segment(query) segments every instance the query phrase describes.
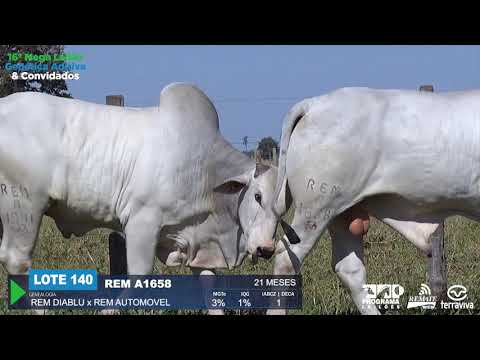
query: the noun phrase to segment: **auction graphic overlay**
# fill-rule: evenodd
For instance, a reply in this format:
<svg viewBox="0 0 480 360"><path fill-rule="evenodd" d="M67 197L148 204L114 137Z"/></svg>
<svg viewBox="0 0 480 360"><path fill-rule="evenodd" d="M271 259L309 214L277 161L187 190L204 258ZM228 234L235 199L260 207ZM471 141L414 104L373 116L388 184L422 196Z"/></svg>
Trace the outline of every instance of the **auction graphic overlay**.
<svg viewBox="0 0 480 360"><path fill-rule="evenodd" d="M114 276L97 274L96 270L46 270L32 269L28 275L12 275L8 277L8 297L10 309L135 309L185 309L190 310L217 309L302 309L302 281L300 275L282 276L248 275L218 275L212 276L178 275Z"/></svg>
<svg viewBox="0 0 480 360"><path fill-rule="evenodd" d="M35 54L28 52L24 53L20 52L12 52L7 54L8 61L5 65L5 70L10 73L11 80L80 80L80 72L87 70L87 65L83 62L85 57L81 54L68 53L58 54L50 54L46 53L40 54Z"/></svg>

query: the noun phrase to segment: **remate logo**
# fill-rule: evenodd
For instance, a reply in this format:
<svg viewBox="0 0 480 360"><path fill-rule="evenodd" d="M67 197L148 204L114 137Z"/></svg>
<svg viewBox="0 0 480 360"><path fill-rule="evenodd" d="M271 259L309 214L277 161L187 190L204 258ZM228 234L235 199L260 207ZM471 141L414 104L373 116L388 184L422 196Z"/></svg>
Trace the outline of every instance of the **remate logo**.
<svg viewBox="0 0 480 360"><path fill-rule="evenodd" d="M421 283L419 292L417 296L413 296L409 297L409 300L407 305L407 309L420 307L423 309L431 309L435 308L437 300L436 296L432 296L430 287L426 284Z"/></svg>

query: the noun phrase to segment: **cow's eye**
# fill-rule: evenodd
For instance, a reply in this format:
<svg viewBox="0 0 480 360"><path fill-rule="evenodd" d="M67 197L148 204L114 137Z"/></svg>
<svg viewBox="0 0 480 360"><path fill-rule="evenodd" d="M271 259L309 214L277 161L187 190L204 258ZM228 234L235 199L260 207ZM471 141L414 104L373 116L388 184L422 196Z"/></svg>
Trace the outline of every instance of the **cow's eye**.
<svg viewBox="0 0 480 360"><path fill-rule="evenodd" d="M260 204L261 204L262 198L261 194L257 193L255 195L255 200Z"/></svg>

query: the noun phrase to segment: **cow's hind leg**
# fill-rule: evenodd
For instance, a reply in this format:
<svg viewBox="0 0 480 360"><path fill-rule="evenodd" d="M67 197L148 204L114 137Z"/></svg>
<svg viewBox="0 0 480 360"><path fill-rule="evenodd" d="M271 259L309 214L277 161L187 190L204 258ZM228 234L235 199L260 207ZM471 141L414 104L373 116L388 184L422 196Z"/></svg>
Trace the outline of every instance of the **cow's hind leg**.
<svg viewBox="0 0 480 360"><path fill-rule="evenodd" d="M2 179L0 182L0 221L2 225L2 240L0 246L0 263L3 263L8 273L12 275L26 275L32 264L32 257L44 212L48 203L48 196L34 191L33 187L23 186L16 184L12 184ZM42 315L46 313L46 310L35 310L34 313Z"/></svg>
<svg viewBox="0 0 480 360"><path fill-rule="evenodd" d="M2 239L2 243L0 251L0 260L5 266L8 273L12 275L16 275L27 274L32 264L32 257L41 221L42 214L35 215L31 214L31 220L25 221L24 225L29 222L30 222L28 229L20 229L15 225L8 224L4 227L4 231Z"/></svg>
<svg viewBox="0 0 480 360"><path fill-rule="evenodd" d="M432 248L431 237L432 235L438 227L440 223L422 223L410 221L399 221L394 219L386 218L380 218L380 220L391 227L402 235L426 255L430 257Z"/></svg>
<svg viewBox="0 0 480 360"><path fill-rule="evenodd" d="M14 275L27 274L28 270L31 266L33 253L39 230L43 213L47 200L43 201L25 196L24 198L12 196L12 198L1 202L0 209L0 215L3 227L2 241L0 247L0 260L5 266L8 273ZM14 196L19 193L13 192Z"/></svg>
<svg viewBox="0 0 480 360"><path fill-rule="evenodd" d="M1 246L3 237L3 224L1 218L1 213L0 215L0 248L1 250ZM4 260L6 259L3 259L1 253L0 256L0 264L4 263Z"/></svg>
<svg viewBox="0 0 480 360"><path fill-rule="evenodd" d="M397 197L377 197L366 201L365 202L368 212L378 219L391 227L402 235L426 255L430 255L432 246L431 240L431 236L445 218L439 215L431 214L428 216L412 204Z"/></svg>
<svg viewBox="0 0 480 360"><path fill-rule="evenodd" d="M368 304L364 301L367 297L367 292L363 286L366 282L366 272L363 260L363 235L353 235L349 229L349 221L345 216L339 215L331 223L328 228L332 241L332 265L333 269L345 286L349 289L352 298L357 308L361 314L370 315L379 315L380 313L376 306Z"/></svg>

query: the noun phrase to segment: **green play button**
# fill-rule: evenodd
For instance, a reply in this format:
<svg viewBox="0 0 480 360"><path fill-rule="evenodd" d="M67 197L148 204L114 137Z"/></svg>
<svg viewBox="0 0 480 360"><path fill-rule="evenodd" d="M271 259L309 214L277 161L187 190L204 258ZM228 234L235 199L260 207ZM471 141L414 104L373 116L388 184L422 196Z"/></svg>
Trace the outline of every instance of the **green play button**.
<svg viewBox="0 0 480 360"><path fill-rule="evenodd" d="M10 305L12 305L16 303L20 298L26 294L25 290L18 285L15 281L11 280L10 281Z"/></svg>

